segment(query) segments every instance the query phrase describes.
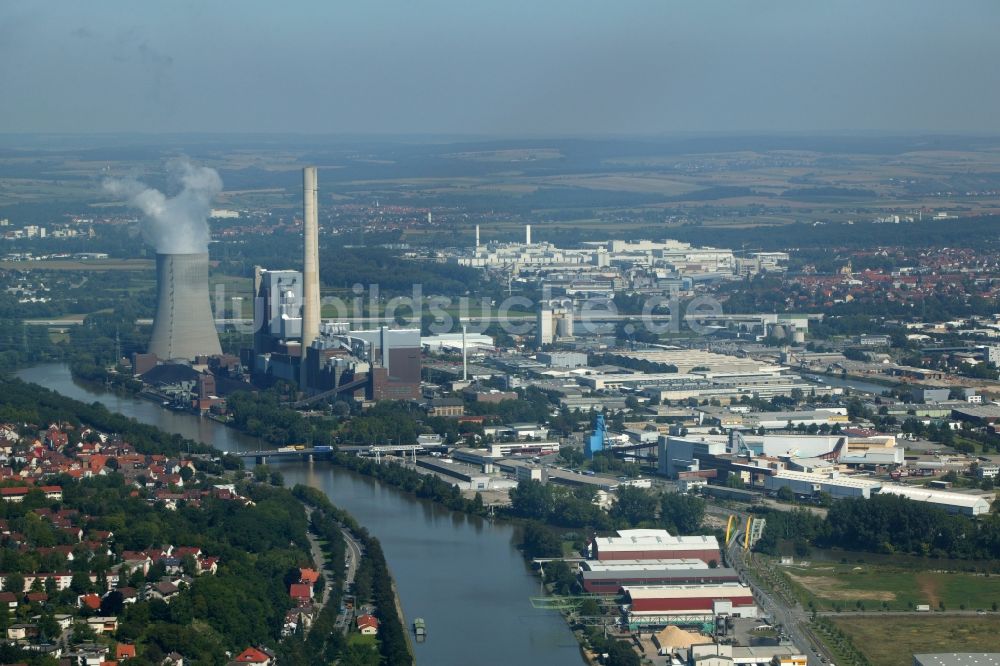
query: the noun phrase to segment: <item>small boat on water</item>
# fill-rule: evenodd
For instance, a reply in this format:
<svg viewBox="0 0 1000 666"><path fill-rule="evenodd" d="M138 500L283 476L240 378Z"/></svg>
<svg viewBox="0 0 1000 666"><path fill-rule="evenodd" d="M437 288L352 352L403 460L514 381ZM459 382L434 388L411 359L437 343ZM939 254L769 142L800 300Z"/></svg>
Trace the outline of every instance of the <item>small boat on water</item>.
<svg viewBox="0 0 1000 666"><path fill-rule="evenodd" d="M419 638L422 638L426 636L426 626L425 622L423 618L415 618L413 622L413 627L415 635Z"/></svg>

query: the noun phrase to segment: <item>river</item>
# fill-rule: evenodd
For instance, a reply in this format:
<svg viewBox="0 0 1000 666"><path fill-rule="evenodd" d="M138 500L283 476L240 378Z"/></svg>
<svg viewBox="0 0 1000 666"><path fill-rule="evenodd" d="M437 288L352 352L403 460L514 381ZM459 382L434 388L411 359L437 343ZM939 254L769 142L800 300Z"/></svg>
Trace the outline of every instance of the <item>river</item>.
<svg viewBox="0 0 1000 666"><path fill-rule="evenodd" d="M893 387L851 378L843 378L839 376L823 375L801 373L802 378L810 382L831 387L846 388L856 391L878 395L882 395ZM821 388L817 386L817 393L822 393Z"/></svg>
<svg viewBox="0 0 1000 666"><path fill-rule="evenodd" d="M448 665L452 664L578 666L582 661L576 641L563 620L556 614L532 609L529 598L539 593L539 585L514 546L514 528L506 524L496 524L453 512L370 479L323 462L309 463L283 462L272 466L281 470L287 484L303 483L321 489L334 503L348 511L380 541L395 580L407 623L420 616L427 622L428 640L414 645L417 664ZM111 393L74 381L66 364L45 364L22 370L16 376L84 402L100 402L110 409L157 427L229 451L258 448L258 441L212 420L191 414L169 411L148 400Z"/></svg>

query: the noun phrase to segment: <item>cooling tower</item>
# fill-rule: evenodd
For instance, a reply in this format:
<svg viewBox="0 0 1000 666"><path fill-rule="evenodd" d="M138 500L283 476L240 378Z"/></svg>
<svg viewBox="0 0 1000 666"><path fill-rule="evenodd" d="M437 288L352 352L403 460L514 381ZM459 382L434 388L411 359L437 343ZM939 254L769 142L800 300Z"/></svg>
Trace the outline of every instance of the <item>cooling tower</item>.
<svg viewBox="0 0 1000 666"><path fill-rule="evenodd" d="M157 274L157 307L148 351L163 360L176 359L191 360L200 355L221 355L221 348L210 305L208 287L208 253L190 254L157 254L156 262Z"/></svg>

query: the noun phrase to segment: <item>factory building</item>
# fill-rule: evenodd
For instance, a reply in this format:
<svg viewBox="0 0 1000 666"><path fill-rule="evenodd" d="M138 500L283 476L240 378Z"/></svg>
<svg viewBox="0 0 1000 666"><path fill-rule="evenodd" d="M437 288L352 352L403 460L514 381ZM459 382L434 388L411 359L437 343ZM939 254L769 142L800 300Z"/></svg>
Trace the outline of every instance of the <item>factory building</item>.
<svg viewBox="0 0 1000 666"><path fill-rule="evenodd" d="M659 472L674 479L686 472L702 470L716 470L729 473L747 472L751 476L772 475L786 468L792 471L835 471L838 465L865 467L900 465L904 462L904 451L893 436L855 437L844 435L794 435L770 434L762 436L740 436L742 451L737 450L725 435L685 436L661 436L659 440L658 457Z"/></svg>
<svg viewBox="0 0 1000 666"><path fill-rule="evenodd" d="M689 663L701 666L808 666L808 656L800 653L795 645L773 645L737 646L721 643L702 643L690 645Z"/></svg>
<svg viewBox="0 0 1000 666"><path fill-rule="evenodd" d="M493 338L485 334L457 332L459 333L446 333L430 336L421 336L420 342L423 349L428 352L435 353L448 353L461 354L463 349L470 354L493 352L495 348L495 342Z"/></svg>
<svg viewBox="0 0 1000 666"><path fill-rule="evenodd" d="M846 412L846 408L828 408L818 410L779 412L761 412L749 415L744 420L745 425L758 428L762 427L766 430L784 429L790 424L794 426L809 426L813 425L820 426L825 425L832 426L838 423L845 425L850 422Z"/></svg>
<svg viewBox="0 0 1000 666"><path fill-rule="evenodd" d="M724 436L696 438L692 437L660 436L658 444L658 469L660 474L665 475L671 478L676 478L678 473L700 469L700 460L712 456L719 456L727 453L727 440Z"/></svg>
<svg viewBox="0 0 1000 666"><path fill-rule="evenodd" d="M721 614L727 614L737 617L756 618L758 611L751 589L742 583L725 583L704 585L636 586L622 587L624 597L623 610L627 615L629 624L663 624L674 623L681 619L692 623L699 620L708 621Z"/></svg>
<svg viewBox="0 0 1000 666"><path fill-rule="evenodd" d="M663 560L658 562L640 560L626 567L611 566L606 567L601 563L581 571L580 577L583 588L587 593L613 595L623 587L634 586L699 585L739 582L740 578L737 570L729 568L710 568L701 560L693 560L702 566L693 568L687 563L692 560Z"/></svg>
<svg viewBox="0 0 1000 666"><path fill-rule="evenodd" d="M659 569L699 569L706 570L710 567L705 561L695 558L682 558L678 559L657 559L613 560L602 561L598 560L583 560L579 565L581 571L605 572L619 570L639 569L647 567Z"/></svg>
<svg viewBox="0 0 1000 666"><path fill-rule="evenodd" d="M536 345L540 348L545 345L551 344L559 340L569 340L574 337L573 314L573 305L570 299L556 299L542 302L538 310L536 323L537 331Z"/></svg>
<svg viewBox="0 0 1000 666"><path fill-rule="evenodd" d="M872 492L877 492L881 486L881 482L865 479L841 476L837 473L823 474L783 470L764 478L764 486L767 491L775 492L786 487L799 496L814 496L820 493L828 493L833 499L856 498L870 499Z"/></svg>
<svg viewBox="0 0 1000 666"><path fill-rule="evenodd" d="M611 560L662 559L699 559L707 563L721 561L718 540L713 536L674 536L665 530L653 529L634 529L632 530L619 530L616 537L595 537L591 545L591 558L602 561Z"/></svg>
<svg viewBox="0 0 1000 666"><path fill-rule="evenodd" d="M548 367L555 368L569 368L586 367L588 364L588 354L581 352L559 351L561 352L541 352L536 355L537 360Z"/></svg>
<svg viewBox="0 0 1000 666"><path fill-rule="evenodd" d="M971 516L975 516L990 513L990 501L982 496L906 485L886 485L881 488L880 493L896 495L920 502L925 502L942 509L950 513Z"/></svg>

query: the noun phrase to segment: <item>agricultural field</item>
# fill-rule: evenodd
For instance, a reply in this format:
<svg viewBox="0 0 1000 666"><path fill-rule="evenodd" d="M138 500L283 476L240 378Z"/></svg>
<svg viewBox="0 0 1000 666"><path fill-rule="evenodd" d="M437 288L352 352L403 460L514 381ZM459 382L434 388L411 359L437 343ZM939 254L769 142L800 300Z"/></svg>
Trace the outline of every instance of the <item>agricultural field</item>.
<svg viewBox="0 0 1000 666"><path fill-rule="evenodd" d="M933 609L960 610L991 609L1000 602L1000 576L981 573L947 571L892 564L815 562L810 564L775 567L791 580L793 592L807 605L811 602L818 611L891 610L902 611L913 610L916 605L928 603Z"/></svg>
<svg viewBox="0 0 1000 666"><path fill-rule="evenodd" d="M839 616L834 619L834 624L850 638L855 647L863 653L874 666L908 666L913 663L912 654L942 652L994 652L998 649L1000 630L1000 616L943 616L926 615L910 617L861 617Z"/></svg>

